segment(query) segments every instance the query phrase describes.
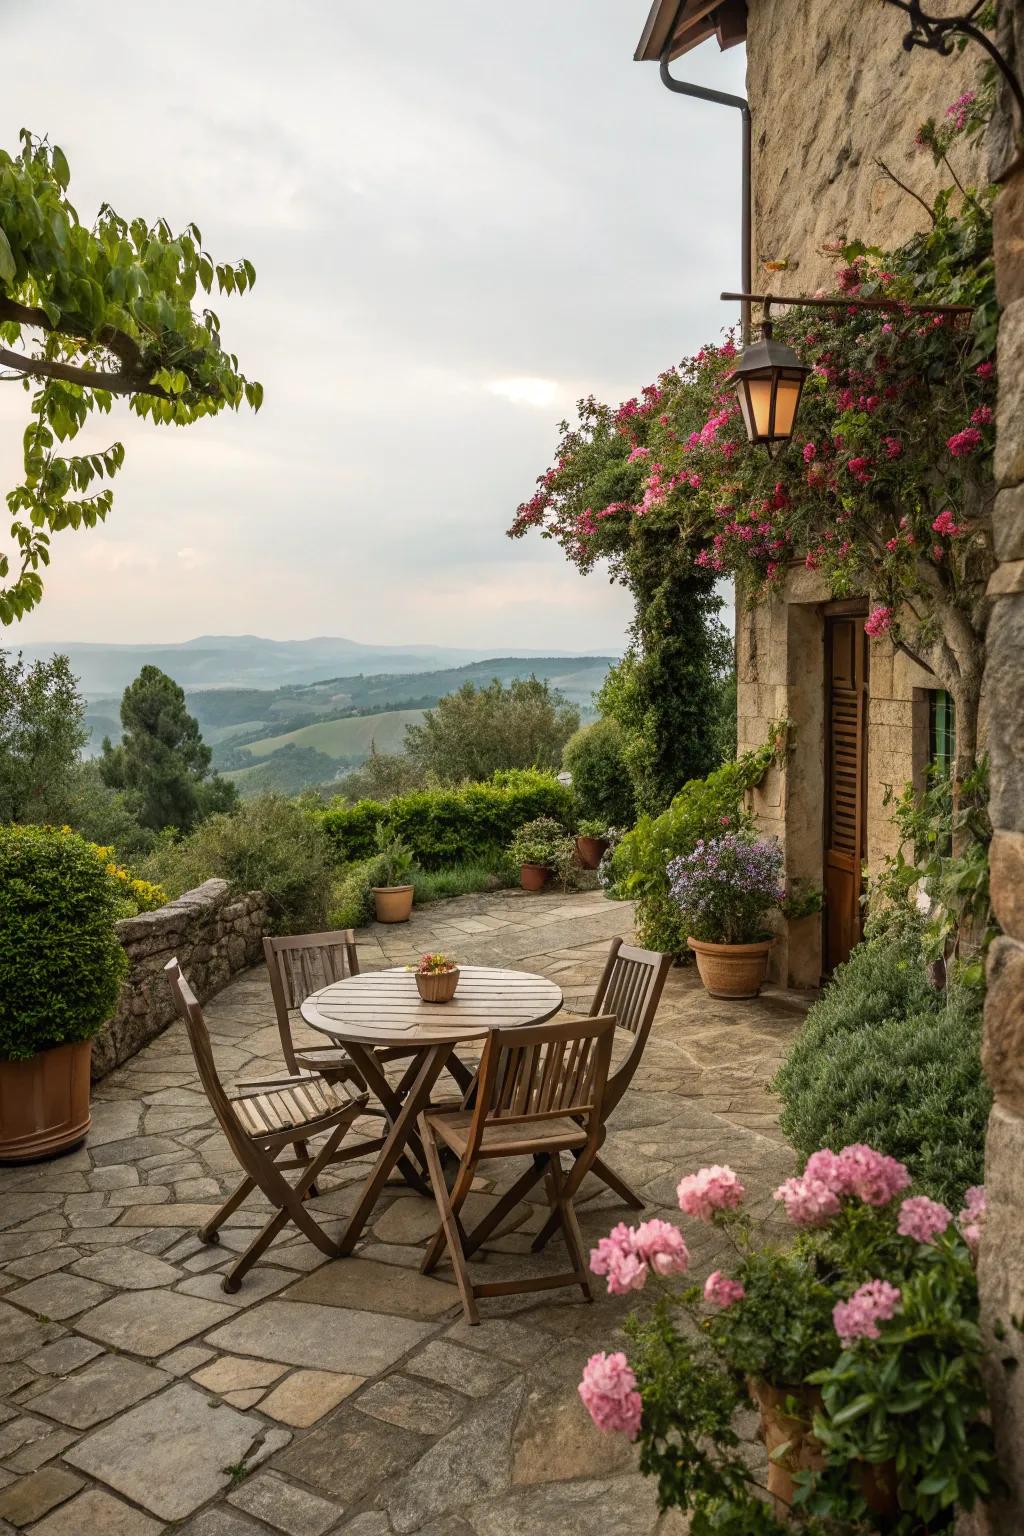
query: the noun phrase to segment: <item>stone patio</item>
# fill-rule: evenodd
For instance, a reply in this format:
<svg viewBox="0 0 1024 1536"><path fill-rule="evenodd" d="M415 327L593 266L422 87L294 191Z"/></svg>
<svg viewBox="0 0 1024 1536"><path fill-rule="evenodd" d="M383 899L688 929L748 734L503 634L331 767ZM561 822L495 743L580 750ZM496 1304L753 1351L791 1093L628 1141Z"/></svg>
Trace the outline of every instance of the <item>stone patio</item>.
<svg viewBox="0 0 1024 1536"><path fill-rule="evenodd" d="M285 1233L233 1297L220 1290L220 1273L266 1217L254 1200L227 1222L220 1247L203 1247L193 1233L237 1180L235 1166L198 1084L183 1028L176 1024L97 1086L89 1145L56 1162L0 1173L0 1534L27 1528L40 1536L268 1536L382 1536L420 1531L425 1536L628 1536L685 1529L674 1514L661 1518L629 1444L594 1431L575 1393L582 1365L594 1349L614 1347L626 1305L597 1286L592 1307L569 1290L482 1301L480 1327L465 1326L447 1264L429 1279L417 1271L424 1243L435 1227L434 1206L396 1182L381 1201L355 1257L328 1263L304 1238ZM672 972L642 1067L613 1122L604 1155L649 1199L649 1213L680 1220L673 1193L681 1173L714 1161L731 1163L765 1211L767 1192L793 1169L765 1084L801 1022L803 1000L771 990L755 1003L716 1003L689 969ZM460 898L420 910L404 928L371 927L359 935L363 969L407 962L426 948L454 949L462 961L543 972L561 985L568 1009L586 1011L612 935L630 933L631 909L597 895L500 894ZM263 968L240 975L206 1010L219 1065L227 1079L280 1069L279 1044ZM541 1258L529 1257L530 1237L544 1218L540 1206L524 1203L483 1257L489 1278L565 1263L557 1238ZM313 1208L338 1231L367 1165L352 1163L328 1179ZM597 1181L580 1192L580 1222L588 1243L628 1214ZM696 1279L716 1266L720 1237L686 1224ZM472 1201L483 1212L497 1188L482 1181Z"/></svg>

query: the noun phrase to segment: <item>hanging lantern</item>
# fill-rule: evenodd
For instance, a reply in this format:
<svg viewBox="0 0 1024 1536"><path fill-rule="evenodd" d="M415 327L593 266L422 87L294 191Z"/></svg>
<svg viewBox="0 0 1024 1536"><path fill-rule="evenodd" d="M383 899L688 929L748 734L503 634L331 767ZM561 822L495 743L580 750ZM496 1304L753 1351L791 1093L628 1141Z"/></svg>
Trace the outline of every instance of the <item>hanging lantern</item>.
<svg viewBox="0 0 1024 1536"><path fill-rule="evenodd" d="M762 322L762 338L745 349L737 365L728 376L734 384L749 442L755 445L764 444L772 456L792 438L803 385L810 370L790 347L773 339L771 321L766 314Z"/></svg>

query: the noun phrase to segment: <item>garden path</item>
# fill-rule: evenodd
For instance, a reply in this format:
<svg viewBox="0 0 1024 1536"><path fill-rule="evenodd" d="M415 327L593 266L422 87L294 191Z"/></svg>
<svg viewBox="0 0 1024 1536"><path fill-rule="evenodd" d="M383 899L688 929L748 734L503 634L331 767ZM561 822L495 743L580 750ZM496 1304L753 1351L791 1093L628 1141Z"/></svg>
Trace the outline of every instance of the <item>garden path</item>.
<svg viewBox="0 0 1024 1536"><path fill-rule="evenodd" d="M219 1289L220 1272L265 1216L251 1203L226 1224L221 1248L202 1247L193 1233L237 1179L232 1159L197 1083L183 1028L176 1024L97 1086L89 1145L53 1163L0 1172L0 1535L30 1527L33 1536L269 1536L382 1536L419 1531L424 1536L594 1536L681 1532L677 1516L657 1517L652 1486L638 1475L631 1446L594 1430L575 1393L582 1365L593 1350L618 1347L623 1314L637 1298L610 1298L598 1282L592 1307L569 1290L483 1301L481 1326L465 1327L447 1265L432 1279L417 1273L423 1245L435 1224L433 1205L390 1186L354 1258L329 1263L303 1239L285 1235L232 1298ZM765 1086L802 1017L801 999L769 990L753 1004L708 999L691 969L672 971L644 1062L613 1123L605 1155L647 1196L650 1213L680 1221L673 1191L680 1175L710 1161L731 1163L764 1210L770 1189L794 1169ZM465 963L506 965L547 974L563 988L567 1007L586 1011L612 935L630 933L631 909L599 895L501 893L463 897L420 910L404 928L371 927L358 935L363 969L407 962L424 949L453 949ZM278 1038L264 969L239 977L206 1008L215 1050L226 1077L279 1070ZM542 1211L525 1202L485 1256L489 1279L521 1267ZM597 1182L581 1191L580 1221L589 1244L630 1214ZM325 1222L340 1224L362 1170L353 1163L314 1202ZM696 1279L715 1266L720 1234L686 1223ZM495 1195L483 1182L472 1199L481 1212ZM550 1255L527 1263L565 1265L555 1240Z"/></svg>

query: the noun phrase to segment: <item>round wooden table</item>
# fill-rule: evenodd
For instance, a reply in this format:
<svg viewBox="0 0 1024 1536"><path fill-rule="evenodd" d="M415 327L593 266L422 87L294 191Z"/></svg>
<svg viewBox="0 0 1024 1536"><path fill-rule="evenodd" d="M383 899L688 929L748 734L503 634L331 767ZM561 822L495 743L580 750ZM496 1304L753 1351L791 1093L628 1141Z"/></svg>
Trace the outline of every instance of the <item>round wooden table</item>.
<svg viewBox="0 0 1024 1536"><path fill-rule="evenodd" d="M446 1004L426 1004L420 999L414 974L403 967L346 977L312 994L300 1007L305 1022L343 1045L388 1116L390 1129L339 1244L340 1254L351 1253L392 1170L411 1151L423 1169L425 1164L416 1129L417 1116L428 1107L435 1083L446 1067L465 1091L472 1076L454 1054L456 1045L484 1037L491 1028L517 1028L547 1021L562 1007L561 989L545 977L519 971L480 967L462 967L455 997ZM388 1082L378 1050L398 1050L411 1062L397 1086Z"/></svg>

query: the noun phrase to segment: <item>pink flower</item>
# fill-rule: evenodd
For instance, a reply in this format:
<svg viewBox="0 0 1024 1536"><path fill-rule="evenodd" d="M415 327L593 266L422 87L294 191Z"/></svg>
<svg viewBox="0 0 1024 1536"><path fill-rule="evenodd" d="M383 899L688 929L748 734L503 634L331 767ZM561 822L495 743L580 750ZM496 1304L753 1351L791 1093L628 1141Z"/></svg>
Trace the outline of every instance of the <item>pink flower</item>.
<svg viewBox="0 0 1024 1536"><path fill-rule="evenodd" d="M871 462L867 457L857 456L849 459L846 466L849 473L861 484L869 483L871 479Z"/></svg>
<svg viewBox="0 0 1024 1536"><path fill-rule="evenodd" d="M947 119L951 119L955 128L959 131L963 129L966 123L968 114L967 109L975 101L975 93L971 91L966 91L946 109L945 115Z"/></svg>
<svg viewBox="0 0 1024 1536"><path fill-rule="evenodd" d="M824 1226L840 1210L840 1202L837 1194L823 1179L806 1175L787 1180L774 1191L774 1198L783 1202L789 1219L797 1226L814 1227Z"/></svg>
<svg viewBox="0 0 1024 1536"><path fill-rule="evenodd" d="M836 1194L845 1193L845 1185L840 1158L828 1148L816 1152L808 1158L804 1171L804 1177L819 1180L825 1184Z"/></svg>
<svg viewBox="0 0 1024 1536"><path fill-rule="evenodd" d="M717 1270L708 1276L704 1288L704 1298L706 1302L724 1309L743 1299L745 1292L743 1285L722 1275L721 1271Z"/></svg>
<svg viewBox="0 0 1024 1536"><path fill-rule="evenodd" d="M902 442L899 438L890 435L883 439L885 445L887 458L891 460L901 457L903 452L903 446Z"/></svg>
<svg viewBox="0 0 1024 1536"><path fill-rule="evenodd" d="M635 1250L632 1230L623 1223L619 1223L606 1238L602 1238L590 1255L590 1267L593 1273L607 1278L607 1289L610 1294L624 1294L632 1290L642 1289L646 1282L648 1266Z"/></svg>
<svg viewBox="0 0 1024 1536"><path fill-rule="evenodd" d="M603 1432L616 1431L626 1434L631 1440L636 1438L641 1422L643 1405L637 1386L636 1377L624 1353L620 1351L610 1355L604 1352L594 1353L586 1363L578 1392L596 1427Z"/></svg>
<svg viewBox="0 0 1024 1536"><path fill-rule="evenodd" d="M993 412L989 406L984 405L977 408L972 412L971 421L975 426L981 426L988 425L993 420Z"/></svg>
<svg viewBox="0 0 1024 1536"><path fill-rule="evenodd" d="M898 1233L924 1244L932 1244L937 1236L946 1230L952 1218L952 1214L945 1205L923 1196L905 1198L900 1207L897 1226Z"/></svg>
<svg viewBox="0 0 1024 1536"><path fill-rule="evenodd" d="M947 447L952 457L962 457L967 456L974 452L982 444L982 433L975 427L968 427L952 435L947 440Z"/></svg>
<svg viewBox="0 0 1024 1536"><path fill-rule="evenodd" d="M847 1302L837 1303L833 1310L834 1327L844 1347L848 1347L859 1338L876 1339L880 1337L878 1322L892 1319L901 1300L901 1291L884 1280L872 1280L860 1286Z"/></svg>
<svg viewBox="0 0 1024 1536"><path fill-rule="evenodd" d="M648 458L650 455L650 449L643 446L637 446L628 454L627 462L631 463L639 460Z"/></svg>
<svg viewBox="0 0 1024 1536"><path fill-rule="evenodd" d="M677 1189L679 1207L684 1213L705 1221L710 1220L715 1211L721 1211L738 1206L741 1202L744 1194L744 1187L732 1169L728 1166L712 1165L682 1179Z"/></svg>
<svg viewBox="0 0 1024 1536"><path fill-rule="evenodd" d="M952 509L946 508L936 517L931 526L933 532L952 537L964 532L962 527L956 524Z"/></svg>
<svg viewBox="0 0 1024 1536"><path fill-rule="evenodd" d="M872 638L880 637L890 629L893 621L893 611L891 607L880 606L874 609L869 615L864 625L865 632Z"/></svg>
<svg viewBox="0 0 1024 1536"><path fill-rule="evenodd" d="M839 1155L840 1172L847 1190L868 1204L875 1206L885 1205L900 1191L910 1184L910 1177L905 1165L862 1144L854 1144L844 1148Z"/></svg>
<svg viewBox="0 0 1024 1536"><path fill-rule="evenodd" d="M659 1275L663 1277L673 1273L683 1273L688 1269L689 1255L682 1233L671 1223L662 1219L653 1218L637 1226L632 1235L633 1247L638 1257Z"/></svg>
<svg viewBox="0 0 1024 1536"><path fill-rule="evenodd" d="M810 463L815 459L817 450L814 443L809 442L804 445L803 452L803 459L805 463Z"/></svg>
<svg viewBox="0 0 1024 1536"><path fill-rule="evenodd" d="M975 370L976 375L986 379L991 377L994 372L994 364L989 360L978 365Z"/></svg>
<svg viewBox="0 0 1024 1536"><path fill-rule="evenodd" d="M965 1205L957 1217L957 1223L971 1254L976 1256L987 1212L987 1194L984 1186L972 1186L965 1191Z"/></svg>

